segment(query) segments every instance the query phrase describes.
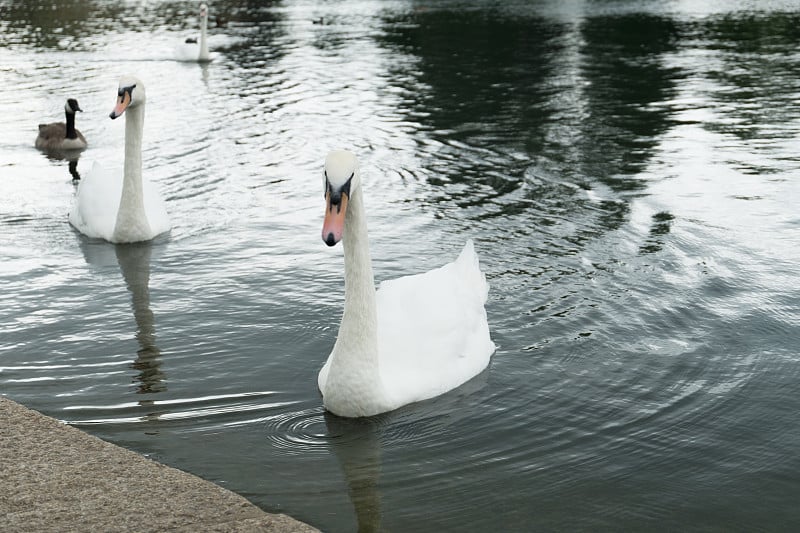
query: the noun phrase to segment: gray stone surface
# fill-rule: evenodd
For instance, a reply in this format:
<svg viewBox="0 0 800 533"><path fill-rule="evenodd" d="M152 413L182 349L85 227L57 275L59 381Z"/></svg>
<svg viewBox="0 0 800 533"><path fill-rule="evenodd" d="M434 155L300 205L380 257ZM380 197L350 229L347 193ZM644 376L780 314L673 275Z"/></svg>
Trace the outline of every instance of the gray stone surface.
<svg viewBox="0 0 800 533"><path fill-rule="evenodd" d="M74 531L131 532L167 531L187 532L312 532L317 530L287 516L266 513L239 495L192 475L145 458L140 455L92 436L0 396L0 532L70 532Z"/></svg>

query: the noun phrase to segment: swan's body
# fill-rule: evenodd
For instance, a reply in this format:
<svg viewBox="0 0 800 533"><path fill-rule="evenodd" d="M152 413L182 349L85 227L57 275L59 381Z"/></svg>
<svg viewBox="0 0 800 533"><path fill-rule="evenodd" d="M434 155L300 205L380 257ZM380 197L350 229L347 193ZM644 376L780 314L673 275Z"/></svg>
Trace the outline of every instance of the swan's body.
<svg viewBox="0 0 800 533"><path fill-rule="evenodd" d="M326 159L326 196L328 203L322 237L330 247L343 240L345 263L345 305L338 336L331 354L319 373L318 382L325 407L335 414L347 417L369 416L395 409L406 404L434 397L459 386L485 369L495 348L491 340L484 305L489 291L472 243L468 241L458 258L453 262L423 274L386 281L375 292L358 166L355 156L345 151L334 151Z"/></svg>
<svg viewBox="0 0 800 533"><path fill-rule="evenodd" d="M177 48L176 53L179 61L196 62L209 62L210 60L207 38L207 33L208 11L206 4L200 4L200 36L199 43L197 39L188 39Z"/></svg>
<svg viewBox="0 0 800 533"><path fill-rule="evenodd" d="M35 147L42 150L49 151L61 151L82 150L87 147L87 141L81 132L75 128L75 111L82 111L78 104L77 100L71 98L66 101L65 110L66 122L61 122L38 125L38 135L35 141Z"/></svg>
<svg viewBox="0 0 800 533"><path fill-rule="evenodd" d="M142 155L141 148L146 97L142 81L127 76L122 78L119 85L117 105L110 115L113 120L125 112L125 150L124 169L109 170L96 163L89 173L81 180L69 218L70 223L82 233L90 237L101 238L114 243L125 243L146 241L169 230L171 226L164 203L153 186L142 175Z"/></svg>

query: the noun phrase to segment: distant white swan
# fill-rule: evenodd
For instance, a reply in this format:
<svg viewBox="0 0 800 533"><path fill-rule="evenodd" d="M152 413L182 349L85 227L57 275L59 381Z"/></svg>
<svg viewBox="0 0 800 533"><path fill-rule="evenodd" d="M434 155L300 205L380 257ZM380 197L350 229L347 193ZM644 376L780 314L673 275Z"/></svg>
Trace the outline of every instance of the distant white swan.
<svg viewBox="0 0 800 533"><path fill-rule="evenodd" d="M496 347L491 340L484 306L488 293L488 287L472 243L468 240L456 261L425 273L382 282L377 293L374 284L359 167L356 157L347 151L333 151L326 157L324 182L327 205L321 238L331 247L341 239L344 247L345 300L343 316L333 350L318 375L318 384L326 408L333 413L345 417L369 416L395 409L406 404L431 398L459 386L485 369Z"/></svg>
<svg viewBox="0 0 800 533"><path fill-rule="evenodd" d="M189 38L177 48L176 53L178 61L197 62L207 62L211 61L209 54L207 39L208 10L207 5L204 3L200 5L200 34L199 41L194 38Z"/></svg>
<svg viewBox="0 0 800 533"><path fill-rule="evenodd" d="M38 135L35 141L35 147L42 150L55 150L59 151L70 150L84 150L87 146L87 142L83 134L75 128L75 112L82 111L76 99L70 98L66 100L65 109L66 122L60 122L38 125Z"/></svg>
<svg viewBox="0 0 800 533"><path fill-rule="evenodd" d="M123 76L119 83L117 103L110 116L113 120L125 113L125 136L124 169L109 170L96 163L80 182L68 221L80 232L90 237L101 238L114 243L129 243L149 240L160 234L170 230L171 226L165 205L154 186L142 176L142 140L146 97L144 85L139 79L129 76Z"/></svg>

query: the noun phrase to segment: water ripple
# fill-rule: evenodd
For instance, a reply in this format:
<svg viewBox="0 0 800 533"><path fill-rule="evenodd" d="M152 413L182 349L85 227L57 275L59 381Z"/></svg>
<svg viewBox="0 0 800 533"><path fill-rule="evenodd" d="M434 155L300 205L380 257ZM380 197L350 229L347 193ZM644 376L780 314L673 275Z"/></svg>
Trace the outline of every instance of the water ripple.
<svg viewBox="0 0 800 533"><path fill-rule="evenodd" d="M274 448L280 453L291 456L328 455L330 451L332 439L343 439L346 445L347 435L333 436L329 435L325 421L325 413L321 407L298 411L289 411L270 418L264 421L267 438Z"/></svg>
<svg viewBox="0 0 800 533"><path fill-rule="evenodd" d="M186 3L13 3L0 6L0 107L3 180L0 184L0 391L100 435L241 490L264 506L308 517L326 531L382 530L413 531L685 528L687 515L698 529L767 529L790 514L798 483L774 471L798 472L793 399L798 397L798 221L791 200L797 196L796 16L779 1L757 9L705 5L697 9L651 3L503 4L450 0L427 6L398 2L215 3L230 23L210 29L216 59L208 65L174 63L169 50L196 27ZM473 238L491 287L487 309L497 351L488 370L455 392L364 421L341 420L323 411L314 379L336 339L344 296L342 247L328 249L320 242L322 162L327 149L355 149L361 159L376 281L417 273L452 259L466 238ZM149 90L142 167L166 198L174 230L150 245L127 249L83 239L65 221L75 190L67 161L39 153L32 145L39 121L63 117L63 98L76 95L85 110L77 123L91 144L75 163L83 173L96 161L122 166L124 126L108 118L121 72L137 73Z"/></svg>
<svg viewBox="0 0 800 533"><path fill-rule="evenodd" d="M217 425L215 420L228 418L232 415L241 416L244 412L251 416L255 413L266 412L284 408L293 402L277 401L264 401L276 395L272 392L250 392L237 394L217 395L193 398L159 399L148 398L137 402L129 402L113 405L70 405L62 408L69 416L66 422L78 426L130 424L132 423L180 421L195 424L199 421L201 426L206 428Z"/></svg>

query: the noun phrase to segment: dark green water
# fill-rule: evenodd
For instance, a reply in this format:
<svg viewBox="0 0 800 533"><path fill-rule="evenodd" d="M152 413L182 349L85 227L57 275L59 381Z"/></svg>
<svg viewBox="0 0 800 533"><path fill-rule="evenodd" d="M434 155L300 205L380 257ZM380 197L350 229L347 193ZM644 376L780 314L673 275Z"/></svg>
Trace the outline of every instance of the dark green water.
<svg viewBox="0 0 800 533"><path fill-rule="evenodd" d="M198 31L194 2L0 2L0 380L0 393L104 438L237 491L267 510L285 512L327 531L792 530L800 523L800 436L796 414L800 408L800 50L800 3L574 2L454 2L216 2L211 5L211 64L176 63L173 47ZM451 394L368 420L348 421L324 414L315 379L333 344L343 303L341 248L328 249L319 238L323 209L320 179L325 153L338 146L356 151L362 161L376 281L427 270L452 259L467 238L473 238L491 287L487 312L497 351L488 370ZM123 127L107 118L121 73L137 74L148 86L143 169L162 189L174 224L169 236L147 245L117 247L84 239L65 221L74 191L67 161L47 157L32 148L38 122L61 120L65 97L77 97L84 111L76 122L91 144L76 163L82 173L96 161L121 164Z"/></svg>

